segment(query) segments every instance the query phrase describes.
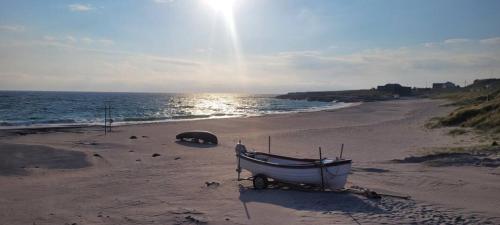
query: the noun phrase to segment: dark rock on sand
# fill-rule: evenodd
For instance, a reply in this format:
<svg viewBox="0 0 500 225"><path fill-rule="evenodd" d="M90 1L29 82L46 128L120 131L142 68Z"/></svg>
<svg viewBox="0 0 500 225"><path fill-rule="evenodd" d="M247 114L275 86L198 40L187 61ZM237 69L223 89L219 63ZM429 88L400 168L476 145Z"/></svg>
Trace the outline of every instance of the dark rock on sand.
<svg viewBox="0 0 500 225"><path fill-rule="evenodd" d="M21 136L25 136L29 134L30 133L24 132L19 131L21 132L16 132L17 135Z"/></svg>
<svg viewBox="0 0 500 225"><path fill-rule="evenodd" d="M189 215L184 218L186 219L188 223L189 222L196 224L206 224L209 222L206 219L199 216L195 216Z"/></svg>
<svg viewBox="0 0 500 225"><path fill-rule="evenodd" d="M77 144L82 145L87 145L94 146L99 144L96 142L94 142L90 141L92 142L86 141L80 141L78 142L77 143Z"/></svg>
<svg viewBox="0 0 500 225"><path fill-rule="evenodd" d="M217 187L221 184L220 183L211 181L212 182L205 182L206 186L209 187Z"/></svg>
<svg viewBox="0 0 500 225"><path fill-rule="evenodd" d="M158 153L155 153L151 156L154 157L162 156Z"/></svg>
<svg viewBox="0 0 500 225"><path fill-rule="evenodd" d="M137 139L137 137L135 136L130 136L129 140L130 139Z"/></svg>

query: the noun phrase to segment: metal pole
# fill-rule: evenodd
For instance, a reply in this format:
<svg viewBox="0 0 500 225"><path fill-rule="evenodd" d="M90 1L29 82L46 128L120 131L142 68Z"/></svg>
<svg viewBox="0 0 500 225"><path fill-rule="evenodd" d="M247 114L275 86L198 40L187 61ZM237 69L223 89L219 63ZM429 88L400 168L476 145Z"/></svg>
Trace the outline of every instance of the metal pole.
<svg viewBox="0 0 500 225"><path fill-rule="evenodd" d="M107 107L105 104L104 109L105 113L104 124L105 136L107 133Z"/></svg>
<svg viewBox="0 0 500 225"><path fill-rule="evenodd" d="M111 111L111 106L109 103L108 107L109 113L108 111L109 119L109 132L111 132L112 127L111 129L112 124Z"/></svg>
<svg viewBox="0 0 500 225"><path fill-rule="evenodd" d="M240 153L239 149L236 153L236 155L238 159L238 163L237 168L236 170L238 175L237 176L237 180L240 181L240 172L241 174L240 160L241 156L240 158L241 151ZM241 140L240 141L239 139L238 144L241 144Z"/></svg>
<svg viewBox="0 0 500 225"><path fill-rule="evenodd" d="M268 139L268 152L270 155L271 151L271 136L269 136Z"/></svg>
<svg viewBox="0 0 500 225"><path fill-rule="evenodd" d="M344 145L342 142L341 148L340 159L342 159L343 149L344 149Z"/></svg>
<svg viewBox="0 0 500 225"><path fill-rule="evenodd" d="M241 171L240 162L240 154L242 153L238 153L237 155L238 159L238 169L237 167L238 178L237 178L239 182L240 180L240 175Z"/></svg>
<svg viewBox="0 0 500 225"><path fill-rule="evenodd" d="M323 191L325 190L324 185L324 181L323 168L322 155L322 151L320 146L319 148L320 164L321 181L321 186Z"/></svg>

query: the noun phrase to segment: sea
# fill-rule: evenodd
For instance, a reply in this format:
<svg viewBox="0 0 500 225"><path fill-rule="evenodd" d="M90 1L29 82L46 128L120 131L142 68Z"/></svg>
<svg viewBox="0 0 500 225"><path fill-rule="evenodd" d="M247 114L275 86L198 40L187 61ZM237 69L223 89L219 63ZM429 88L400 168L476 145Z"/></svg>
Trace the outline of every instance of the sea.
<svg viewBox="0 0 500 225"><path fill-rule="evenodd" d="M192 94L152 93L68 92L34 91L0 91L0 129L51 127L82 126L102 125L105 117L105 106L111 106L110 115L113 120L113 125L164 122L184 120L193 120L238 117L260 116L271 114L306 112L336 109L349 106L349 103L278 99L273 95L227 94L208 93Z"/></svg>

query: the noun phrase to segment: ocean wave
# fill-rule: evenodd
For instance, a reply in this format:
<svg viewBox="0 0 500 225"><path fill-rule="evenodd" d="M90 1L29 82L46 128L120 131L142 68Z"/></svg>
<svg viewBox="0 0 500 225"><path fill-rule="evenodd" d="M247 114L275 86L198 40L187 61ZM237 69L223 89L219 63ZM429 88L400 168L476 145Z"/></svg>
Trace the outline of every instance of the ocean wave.
<svg viewBox="0 0 500 225"><path fill-rule="evenodd" d="M175 116L172 116L172 119L176 119L180 120L185 119L195 119L208 118L212 117L209 115L179 115Z"/></svg>
<svg viewBox="0 0 500 225"><path fill-rule="evenodd" d="M78 122L72 119L56 119L54 120L42 120L41 123L44 124L68 124L74 123ZM39 122L38 120L37 123Z"/></svg>
<svg viewBox="0 0 500 225"><path fill-rule="evenodd" d="M13 126L12 123L6 122L0 122L0 126Z"/></svg>
<svg viewBox="0 0 500 225"><path fill-rule="evenodd" d="M188 109L195 108L195 106L189 105L180 105L182 106L178 106L178 108L187 108Z"/></svg>
<svg viewBox="0 0 500 225"><path fill-rule="evenodd" d="M0 92L0 96L6 96L13 99L8 101L0 101L0 128L7 129L17 129L17 127L33 127L82 126L103 125L104 119L104 113L100 105L112 98L113 109L111 113L114 121L113 125L139 124L188 120L216 119L223 118L263 116L261 115L332 110L349 106L344 103L299 101L293 100L283 100L265 96L243 96L226 94L222 95L210 95L209 100L202 95L163 95L116 93L75 93L53 92L48 93L20 92ZM197 104L200 100L204 104Z"/></svg>
<svg viewBox="0 0 500 225"><path fill-rule="evenodd" d="M210 116L219 117L223 117L234 116L237 114L227 113L215 113Z"/></svg>
<svg viewBox="0 0 500 225"><path fill-rule="evenodd" d="M131 122L148 121L157 121L169 119L170 118L164 117L128 117L130 118L125 118L121 121L127 122Z"/></svg>
<svg viewBox="0 0 500 225"><path fill-rule="evenodd" d="M58 119L56 120L41 120L17 121L0 121L0 126L28 126L38 124L70 124L77 123L75 120L71 119Z"/></svg>

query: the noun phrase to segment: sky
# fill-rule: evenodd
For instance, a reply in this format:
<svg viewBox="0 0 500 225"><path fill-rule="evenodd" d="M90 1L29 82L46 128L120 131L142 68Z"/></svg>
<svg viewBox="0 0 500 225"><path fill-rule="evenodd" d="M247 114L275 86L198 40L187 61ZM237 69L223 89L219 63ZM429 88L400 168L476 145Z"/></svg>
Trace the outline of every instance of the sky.
<svg viewBox="0 0 500 225"><path fill-rule="evenodd" d="M426 87L435 82L451 81L463 85L480 78L500 78L500 1L490 0L367 0L363 1L315 0L112 0L87 1L49 0L44 1L0 0L0 90L103 91L138 92L212 92L279 93L298 91L339 90L370 88L387 83L398 83L409 86Z"/></svg>

